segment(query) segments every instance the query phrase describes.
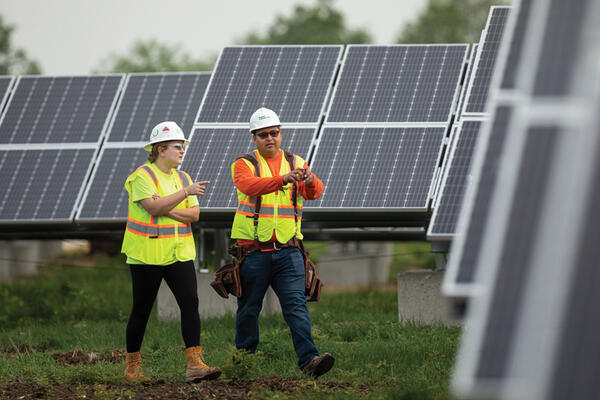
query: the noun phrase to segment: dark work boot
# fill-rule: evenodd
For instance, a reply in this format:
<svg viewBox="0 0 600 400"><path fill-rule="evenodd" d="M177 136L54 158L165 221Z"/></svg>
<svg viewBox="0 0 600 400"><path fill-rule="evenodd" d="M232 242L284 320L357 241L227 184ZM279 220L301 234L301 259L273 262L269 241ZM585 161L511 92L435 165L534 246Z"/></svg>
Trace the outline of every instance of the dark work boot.
<svg viewBox="0 0 600 400"><path fill-rule="evenodd" d="M319 356L315 356L307 365L302 368L303 372L313 378L317 378L322 375L328 372L333 366L335 361L333 356L329 353L325 353Z"/></svg>

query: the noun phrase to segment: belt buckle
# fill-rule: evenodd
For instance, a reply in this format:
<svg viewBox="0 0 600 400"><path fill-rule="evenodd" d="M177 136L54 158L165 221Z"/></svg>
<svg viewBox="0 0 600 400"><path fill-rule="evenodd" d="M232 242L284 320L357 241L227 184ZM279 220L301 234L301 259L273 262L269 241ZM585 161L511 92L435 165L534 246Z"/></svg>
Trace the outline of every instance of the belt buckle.
<svg viewBox="0 0 600 400"><path fill-rule="evenodd" d="M271 242L273 243L273 250L279 250L281 249L277 247L277 242L273 241L275 242Z"/></svg>

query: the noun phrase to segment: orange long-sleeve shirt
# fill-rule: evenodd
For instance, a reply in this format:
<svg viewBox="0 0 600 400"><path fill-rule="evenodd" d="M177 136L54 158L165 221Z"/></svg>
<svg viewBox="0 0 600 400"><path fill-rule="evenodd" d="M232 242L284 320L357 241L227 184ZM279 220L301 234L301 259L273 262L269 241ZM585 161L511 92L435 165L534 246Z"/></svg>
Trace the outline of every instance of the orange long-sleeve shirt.
<svg viewBox="0 0 600 400"><path fill-rule="evenodd" d="M250 167L242 159L238 159L234 165L233 180L234 184L238 190L249 196L258 196L274 192L281 189L284 185L283 180L283 175L279 175L282 160L283 160L282 151L278 157L270 158L265 158L271 172L272 177L256 177ZM301 196L306 200L313 200L318 198L322 195L324 187L322 182L317 176L313 174L313 182L306 184L302 182L297 183L298 189ZM238 244L243 245L253 243L253 240L248 240L238 239ZM275 230L270 241L276 241ZM303 167L309 169L308 164L305 162Z"/></svg>

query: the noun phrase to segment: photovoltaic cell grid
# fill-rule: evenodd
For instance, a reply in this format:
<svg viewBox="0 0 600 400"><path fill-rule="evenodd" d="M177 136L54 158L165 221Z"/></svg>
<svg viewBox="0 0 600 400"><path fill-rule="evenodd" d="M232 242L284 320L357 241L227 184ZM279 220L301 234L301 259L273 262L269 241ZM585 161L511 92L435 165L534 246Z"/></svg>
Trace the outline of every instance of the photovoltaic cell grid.
<svg viewBox="0 0 600 400"><path fill-rule="evenodd" d="M3 193L0 197L0 223L10 223L28 221L53 221L70 220L73 216L74 207L82 187L92 159L95 149L66 149L64 150L8 150L0 151L0 184L4 188Z"/></svg>
<svg viewBox="0 0 600 400"><path fill-rule="evenodd" d="M459 84L468 45L417 45L371 46L349 45L327 117L327 123L443 123L449 120Z"/></svg>
<svg viewBox="0 0 600 400"><path fill-rule="evenodd" d="M88 188L80 211L76 220L126 220L128 211L128 196L124 186L127 176L147 161L146 157L148 153L139 148L104 148L101 153Z"/></svg>
<svg viewBox="0 0 600 400"><path fill-rule="evenodd" d="M195 123L247 123L254 110L264 106L274 110L278 115L282 123L318 123L342 52L343 46L241 46L237 47L225 47L222 51L197 117Z"/></svg>
<svg viewBox="0 0 600 400"><path fill-rule="evenodd" d="M503 154L508 125L512 114L512 108L507 106L499 106L496 110L487 140L482 147L484 154L478 179L472 191L473 200L465 199L464 204L471 203L471 209L467 209L460 212L467 212L467 222L462 240L455 243L462 245L460 249L451 249L449 268L458 267L456 283L460 285L475 283L475 266L481 250L481 241L490 217L489 212L493 191L497 181L500 159ZM459 257L455 260L451 260L453 256ZM483 136L481 140L486 140Z"/></svg>
<svg viewBox="0 0 600 400"><path fill-rule="evenodd" d="M510 7L492 7L484 35L480 44L478 57L476 63L473 80L469 90L465 108L465 113L481 113L485 112L488 97L493 73L503 35L510 11Z"/></svg>
<svg viewBox="0 0 600 400"><path fill-rule="evenodd" d="M511 200L507 227L503 234L502 247L496 270L496 276L493 282L487 282L493 286L487 318L481 321L485 323L483 341L478 356L478 364L475 377L486 379L500 379L506 376L510 351L513 344L515 329L524 292L533 246L532 241L541 217L541 209L539 205L543 200L548 182L560 129L556 127L543 127L533 126L528 129L520 166L514 189L514 196Z"/></svg>
<svg viewBox="0 0 600 400"><path fill-rule="evenodd" d="M464 194L468 183L472 158L479 134L482 123L481 121L472 121L464 120L460 128L442 186L441 197L436 207L430 223L428 235L428 239L437 238L451 239L456 230L456 226L460 210L463 203Z"/></svg>
<svg viewBox="0 0 600 400"><path fill-rule="evenodd" d="M521 60L522 46L526 38L524 38L526 25L530 15L532 0L519 0L516 21L513 28L511 40L501 82L501 89L514 89L516 84L516 72Z"/></svg>
<svg viewBox="0 0 600 400"><path fill-rule="evenodd" d="M188 172L194 181L208 180L210 182L204 195L198 198L201 208L233 209L237 207L237 193L232 181L231 166L239 156L250 152L256 148L251 136L246 128L210 128L196 127L193 131L192 141L186 153L181 169ZM282 130L282 138L281 149L290 151L300 156L306 160L309 149L316 132L315 128L284 128Z"/></svg>
<svg viewBox="0 0 600 400"><path fill-rule="evenodd" d="M128 76L108 137L109 142L146 141L152 127L163 121L176 121L187 136L190 132L210 78L210 73L166 73L164 74L133 74Z"/></svg>
<svg viewBox="0 0 600 400"><path fill-rule="evenodd" d="M474 67L477 54L478 44L474 44L471 51L470 60L466 76L463 82L461 92L457 109L457 115L455 121L459 121L461 116L462 111L464 106L464 101L465 101L470 83L473 76L472 74Z"/></svg>
<svg viewBox="0 0 600 400"><path fill-rule="evenodd" d="M546 22L539 60L535 77L533 92L534 96L566 96L572 84L573 72L579 52L585 51L580 44L585 24L581 22L587 17L585 10L589 9L590 0L574 0L570 1L550 0L550 7Z"/></svg>
<svg viewBox="0 0 600 400"><path fill-rule="evenodd" d="M446 127L407 128L393 127L380 128L368 127L325 127L321 133L320 142L312 162L311 168L324 183L325 189L321 198L310 203L307 207L333 208L389 208L426 209L433 178L439 159Z"/></svg>
<svg viewBox="0 0 600 400"><path fill-rule="evenodd" d="M93 76L58 77L26 76L19 78L0 123L0 144L69 143L95 143L99 141L109 117L123 78L123 75L97 75Z"/></svg>

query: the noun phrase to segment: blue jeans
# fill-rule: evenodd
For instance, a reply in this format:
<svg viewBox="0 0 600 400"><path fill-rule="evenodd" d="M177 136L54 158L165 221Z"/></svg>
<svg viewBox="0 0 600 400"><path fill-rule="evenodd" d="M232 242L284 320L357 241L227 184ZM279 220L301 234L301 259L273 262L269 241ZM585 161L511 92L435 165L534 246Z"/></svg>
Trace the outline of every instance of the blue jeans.
<svg viewBox="0 0 600 400"><path fill-rule="evenodd" d="M240 275L242 283L242 295L238 300L238 308L236 316L236 348L254 352L259 342L259 336L258 317L262 307L263 298L270 284L280 301L284 318L290 329L295 350L299 360L298 364L301 369L319 354L312 337L311 324L304 294L305 290L305 274L303 257L298 248L285 248L278 250L264 252L256 251L249 254L245 259L240 268Z"/></svg>

